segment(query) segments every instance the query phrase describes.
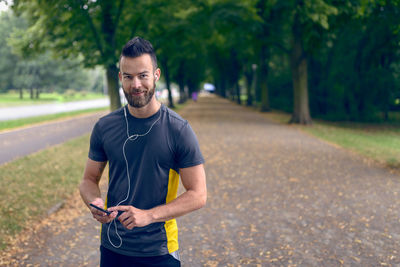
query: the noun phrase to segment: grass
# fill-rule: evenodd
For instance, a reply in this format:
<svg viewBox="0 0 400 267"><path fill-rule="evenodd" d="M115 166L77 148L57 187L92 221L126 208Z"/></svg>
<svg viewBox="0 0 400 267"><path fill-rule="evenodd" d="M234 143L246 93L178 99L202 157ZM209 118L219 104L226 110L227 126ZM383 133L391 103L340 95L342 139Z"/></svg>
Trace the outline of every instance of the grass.
<svg viewBox="0 0 400 267"><path fill-rule="evenodd" d="M400 170L400 128L398 123L373 123L329 122L318 120L314 120L312 126L304 126L298 125L297 127L306 132L323 140L330 142L374 160L387 166L388 167ZM272 120L281 123L287 123L289 120L291 115L286 113L276 112L264 113Z"/></svg>
<svg viewBox="0 0 400 267"><path fill-rule="evenodd" d="M24 92L24 98L22 99L19 98L19 94L16 92L9 92L11 93L0 94L0 108L4 107L8 107L26 105L34 105L51 103L62 102L67 102L85 100L97 99L106 97L102 93L83 92L71 92L63 94L53 93L41 93L39 99L30 99L29 92Z"/></svg>
<svg viewBox="0 0 400 267"><path fill-rule="evenodd" d="M0 166L0 204L2 211L0 218L0 249L4 249L7 244L7 240L29 224L38 220L42 217L47 215L47 211L57 203L67 198L76 190L82 176L87 156L89 138L89 134L67 142L5 164Z"/></svg>
<svg viewBox="0 0 400 267"><path fill-rule="evenodd" d="M100 111L104 111L108 110L108 107L103 107L105 108L100 108L81 110L69 112L39 116L27 118L13 120L5 121L0 121L0 131L12 129L24 126L31 125L44 122L51 121L63 118L66 118L79 115L82 114Z"/></svg>
<svg viewBox="0 0 400 267"><path fill-rule="evenodd" d="M372 124L356 124L352 127L347 124L349 123L337 123L333 124L324 122L316 122L313 127L302 127L303 130L320 138L356 152L392 168L400 169L400 129L395 127Z"/></svg>

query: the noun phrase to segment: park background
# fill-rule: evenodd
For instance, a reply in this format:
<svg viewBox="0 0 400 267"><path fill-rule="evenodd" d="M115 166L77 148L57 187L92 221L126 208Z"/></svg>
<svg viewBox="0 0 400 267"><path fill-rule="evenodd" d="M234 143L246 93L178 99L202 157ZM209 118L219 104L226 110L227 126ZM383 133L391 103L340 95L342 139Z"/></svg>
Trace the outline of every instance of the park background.
<svg viewBox="0 0 400 267"><path fill-rule="evenodd" d="M10 7L0 15L0 107L80 100L107 96L110 101L110 111L121 106L118 78L118 60L122 46L133 36L140 36L151 41L156 49L162 74L162 85L157 89L169 92L164 102L177 110L187 102L193 92L201 91L206 83L215 85L215 94L267 114L272 119L281 123L309 125L296 127L363 155L396 172L400 165L400 49L400 1L325 1L321 0L257 1L210 0L182 1L20 1L0 1ZM82 160L86 155L87 136L68 145L62 149L82 148L79 155L68 155L76 158L74 170L67 175L65 169L52 170L49 183L58 184L59 189L39 193L42 201L41 206L28 196L35 196L35 176L51 166L50 162L41 166L38 161L23 163L24 159L3 165L1 177L3 199L0 206L7 210L0 231L1 248L6 248L10 238L24 229L30 219L35 220L73 192L81 177ZM35 121L31 119L23 122L0 122L3 130L28 124ZM32 179L30 192L21 192L21 184L27 184L27 179ZM28 176L20 169L32 169L30 163L38 168ZM54 159L60 161L54 154L40 155L35 156ZM12 197L14 204L10 206L10 192L20 192ZM29 220L23 221L21 215L27 216ZM31 206L22 207L29 200ZM25 210L20 215L14 210ZM174 87L180 94L173 94ZM46 117L37 121L50 119Z"/></svg>

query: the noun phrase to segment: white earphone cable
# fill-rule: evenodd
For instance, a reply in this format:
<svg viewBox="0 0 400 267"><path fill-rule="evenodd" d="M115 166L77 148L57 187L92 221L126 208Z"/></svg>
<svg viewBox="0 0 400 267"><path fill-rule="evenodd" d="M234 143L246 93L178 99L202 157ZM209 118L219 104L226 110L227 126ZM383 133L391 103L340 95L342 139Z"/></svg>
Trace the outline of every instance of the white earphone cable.
<svg viewBox="0 0 400 267"><path fill-rule="evenodd" d="M150 133L150 132L155 124L160 120L161 116L161 111L160 109L160 114L158 118L152 124L149 128L147 132L143 134L137 134L129 135L129 127L126 110L127 106L125 106L124 109L124 113L126 125L127 134L127 138L124 142L122 149L123 154L126 165L126 169L128 182L128 188L126 197L122 200L116 205L114 206L118 206L122 203L128 200L129 196L130 196L131 180L129 172L129 166L125 151L125 147L128 141L134 141L138 139L139 137L143 137ZM120 248L122 245L122 239L118 232L116 222L116 217L113 221L114 226L116 234L120 242L119 245L115 245L111 240L109 232L110 232L110 229L111 223L108 225L107 234L108 239L111 245L116 248ZM136 179L136 183L134 189L134 191L132 195L135 196L139 180L140 179Z"/></svg>

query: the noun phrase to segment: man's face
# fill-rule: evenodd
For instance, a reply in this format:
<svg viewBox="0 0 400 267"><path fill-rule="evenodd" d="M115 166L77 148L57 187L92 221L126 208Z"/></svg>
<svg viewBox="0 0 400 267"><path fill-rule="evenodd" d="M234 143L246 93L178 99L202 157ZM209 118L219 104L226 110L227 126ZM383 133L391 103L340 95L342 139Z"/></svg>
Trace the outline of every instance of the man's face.
<svg viewBox="0 0 400 267"><path fill-rule="evenodd" d="M120 63L120 69L119 76L125 96L130 106L137 108L141 108L145 106L153 99L156 85L155 84L156 80L155 75L159 75L159 69L153 71L153 66L151 58L148 54L144 54L140 56L133 58L126 57L122 57Z"/></svg>

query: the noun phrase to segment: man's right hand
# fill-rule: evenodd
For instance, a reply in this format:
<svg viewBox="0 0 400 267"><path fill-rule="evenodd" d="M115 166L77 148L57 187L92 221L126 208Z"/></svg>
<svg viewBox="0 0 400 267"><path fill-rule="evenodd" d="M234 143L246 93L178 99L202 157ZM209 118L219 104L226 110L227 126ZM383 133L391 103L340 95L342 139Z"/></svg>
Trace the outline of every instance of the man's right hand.
<svg viewBox="0 0 400 267"><path fill-rule="evenodd" d="M109 215L101 211L89 206L89 208L92 214L94 219L95 219L101 223L108 223L115 219L118 214L117 210L113 212ZM95 200L90 203L99 207L104 207L104 203L102 199L100 198L96 198Z"/></svg>

